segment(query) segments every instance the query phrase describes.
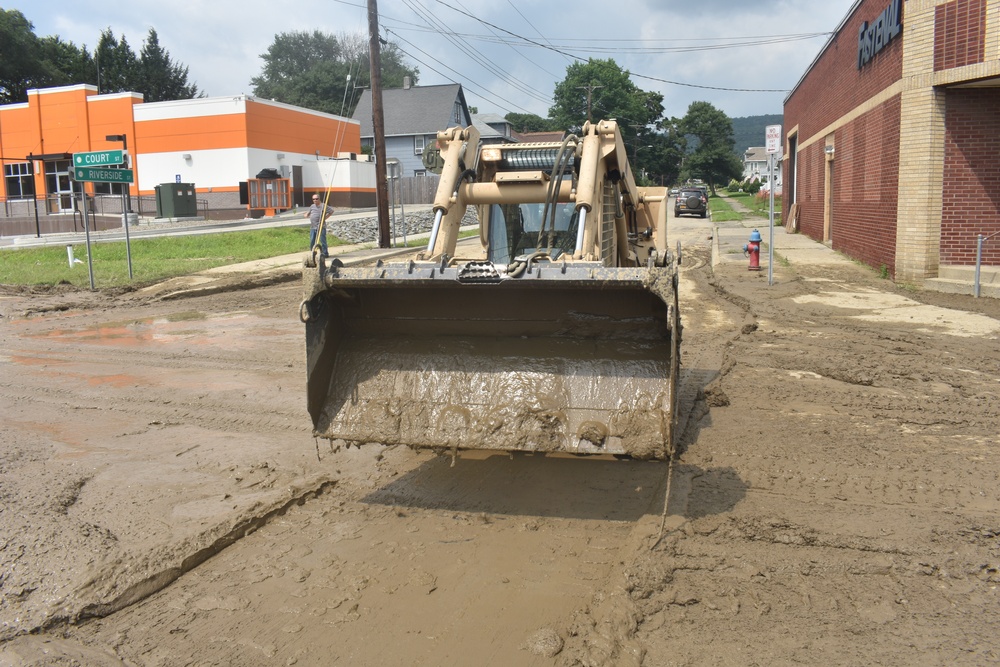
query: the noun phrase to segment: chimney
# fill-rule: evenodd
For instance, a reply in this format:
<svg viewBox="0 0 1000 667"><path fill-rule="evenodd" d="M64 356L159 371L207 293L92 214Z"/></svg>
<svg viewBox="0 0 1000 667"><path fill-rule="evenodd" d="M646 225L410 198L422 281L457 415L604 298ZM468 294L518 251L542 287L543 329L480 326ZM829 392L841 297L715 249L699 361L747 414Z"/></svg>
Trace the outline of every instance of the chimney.
<svg viewBox="0 0 1000 667"><path fill-rule="evenodd" d="M411 87L411 80L410 76L406 75L408 76L404 76L403 83L403 89L408 91Z"/></svg>

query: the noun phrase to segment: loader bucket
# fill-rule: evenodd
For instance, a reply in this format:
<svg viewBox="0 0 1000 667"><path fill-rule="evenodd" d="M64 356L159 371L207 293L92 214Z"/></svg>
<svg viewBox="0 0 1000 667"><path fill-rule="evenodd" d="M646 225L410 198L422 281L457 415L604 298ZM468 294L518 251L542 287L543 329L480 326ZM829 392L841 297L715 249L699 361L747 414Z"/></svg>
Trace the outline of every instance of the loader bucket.
<svg viewBox="0 0 1000 667"><path fill-rule="evenodd" d="M398 267L335 269L302 305L307 337L308 404L316 435L353 444L382 443L455 452L466 449L625 455L642 459L663 459L672 453L679 346L679 322L674 269L668 268L613 269L596 266L538 265L518 280L463 280L461 270L411 264Z"/></svg>

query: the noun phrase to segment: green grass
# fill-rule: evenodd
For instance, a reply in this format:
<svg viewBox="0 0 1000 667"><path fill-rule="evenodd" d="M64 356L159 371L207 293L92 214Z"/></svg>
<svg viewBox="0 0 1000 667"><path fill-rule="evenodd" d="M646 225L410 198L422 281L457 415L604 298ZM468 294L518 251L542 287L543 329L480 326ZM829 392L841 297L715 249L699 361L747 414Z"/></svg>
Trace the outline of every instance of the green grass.
<svg viewBox="0 0 1000 667"><path fill-rule="evenodd" d="M768 197L760 198L745 192L733 192L727 191L727 196L732 199L741 203L751 211L746 214L734 213L737 217L719 219L719 221L726 220L742 220L747 217L762 217L767 218L769 215L770 205ZM780 216L782 201L781 196L775 196L774 202L775 210L775 220L776 224L780 224ZM715 209L713 206L713 218Z"/></svg>
<svg viewBox="0 0 1000 667"><path fill-rule="evenodd" d="M135 239L130 242L133 279L129 280L126 242L91 242L95 287L104 288L147 284L220 266L298 252L308 252L309 228L304 226L211 234ZM0 284L27 285L47 285L68 284L90 288L86 243L73 243L73 256L83 262L69 268L67 249L64 245L35 248L4 249L0 255ZM340 240L328 236L329 247L345 244Z"/></svg>
<svg viewBox="0 0 1000 667"><path fill-rule="evenodd" d="M129 280L126 242L91 242L95 288L137 287L221 266L300 252L308 253L309 227L297 227L282 227L251 231L136 239L130 242L133 278ZM86 243L73 243L72 248L75 259L81 260L70 269L66 245L0 250L0 284L31 286L68 284L83 288L90 287ZM426 247L427 238L408 238L407 247ZM333 248L348 243L331 235L328 239L328 247ZM479 235L477 229L459 232L460 238Z"/></svg>
<svg viewBox="0 0 1000 667"><path fill-rule="evenodd" d="M732 206L722 198L717 196L708 198L713 222L737 221L742 220L743 216L739 213L733 210Z"/></svg>

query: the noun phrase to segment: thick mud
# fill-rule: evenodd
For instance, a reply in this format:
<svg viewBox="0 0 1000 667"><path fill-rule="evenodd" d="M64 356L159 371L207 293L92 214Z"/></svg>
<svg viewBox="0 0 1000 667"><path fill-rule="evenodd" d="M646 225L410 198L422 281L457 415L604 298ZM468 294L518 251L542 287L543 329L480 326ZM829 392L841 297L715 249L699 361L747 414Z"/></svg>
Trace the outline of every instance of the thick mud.
<svg viewBox="0 0 1000 667"><path fill-rule="evenodd" d="M997 587L1000 576L1000 460L995 455L1000 424L1000 309L993 300L901 291L854 265L775 267L775 286L738 264L708 265L708 247L689 247L681 275L682 348L679 456L673 463L544 456L467 455L453 460L397 446L334 450L312 437L305 396L305 355L297 285L274 285L168 302L146 300L135 294L19 293L0 297L0 665L787 665L985 665L1000 659Z"/></svg>

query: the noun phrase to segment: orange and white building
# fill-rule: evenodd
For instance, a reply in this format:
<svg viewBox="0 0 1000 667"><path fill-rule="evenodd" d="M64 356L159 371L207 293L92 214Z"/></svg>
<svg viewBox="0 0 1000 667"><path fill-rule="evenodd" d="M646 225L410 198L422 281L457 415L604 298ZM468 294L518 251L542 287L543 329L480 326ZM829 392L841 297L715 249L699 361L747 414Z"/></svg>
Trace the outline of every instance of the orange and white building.
<svg viewBox="0 0 1000 667"><path fill-rule="evenodd" d="M245 209L246 183L267 169L289 181L293 205L304 205L312 192L331 190L330 203L340 206L375 206L375 166L361 154L359 121L245 95L145 103L139 93L98 94L94 85L28 90L28 102L0 106L0 161L4 170L0 189L0 218L26 215L27 203L44 202L43 215L73 210L74 191L71 176L71 154L127 148L135 178L127 190L130 197L153 196L159 184L193 183L198 199L206 201L209 209ZM86 183L87 193L115 195L125 186L105 183ZM244 203L239 194L244 183Z"/></svg>

